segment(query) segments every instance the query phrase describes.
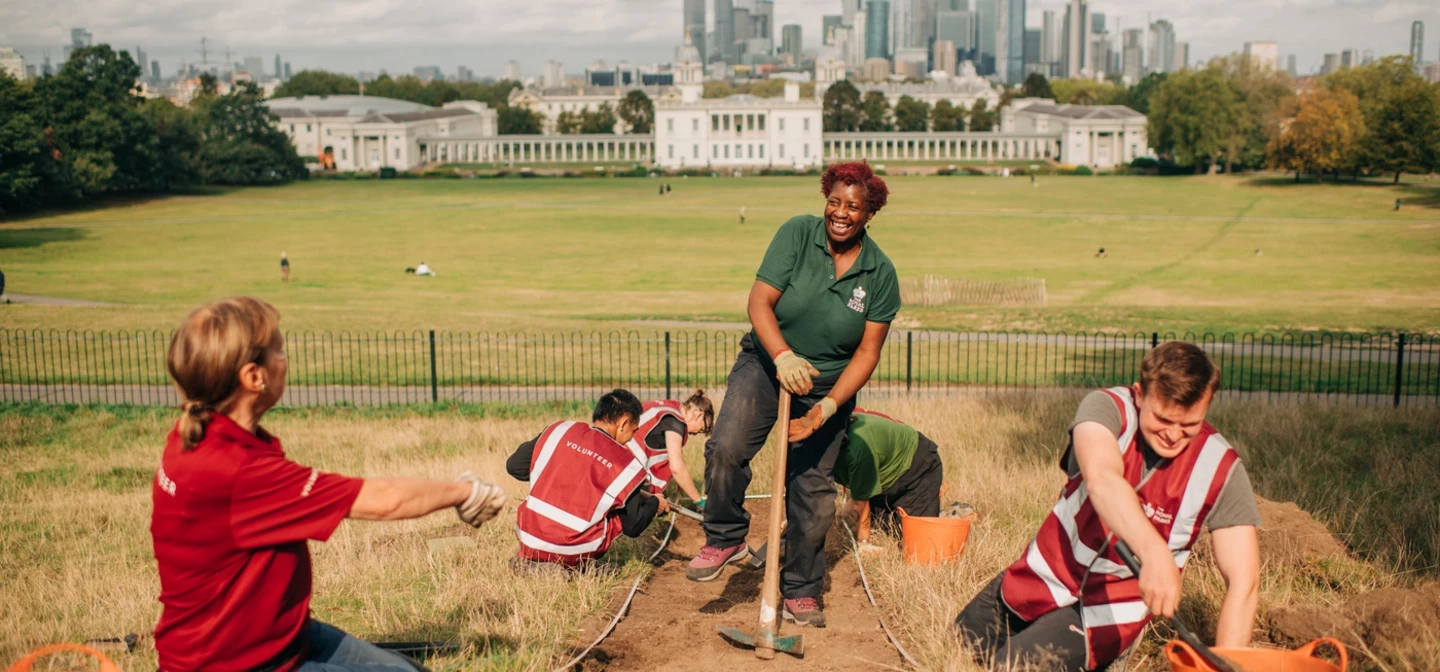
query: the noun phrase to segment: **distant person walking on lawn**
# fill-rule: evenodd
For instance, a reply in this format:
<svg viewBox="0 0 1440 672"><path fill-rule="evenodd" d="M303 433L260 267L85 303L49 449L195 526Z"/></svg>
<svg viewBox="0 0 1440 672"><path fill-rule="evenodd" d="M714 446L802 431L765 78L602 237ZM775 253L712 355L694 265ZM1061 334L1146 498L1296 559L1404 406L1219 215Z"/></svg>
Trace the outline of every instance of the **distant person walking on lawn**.
<svg viewBox="0 0 1440 672"><path fill-rule="evenodd" d="M657 512L669 510L662 500L650 495L644 452L628 446L645 414L641 402L628 390L616 389L602 396L594 408L591 422L562 421L551 424L535 438L520 445L506 462L506 472L518 480L531 482L529 494L517 510L518 553L512 564L519 571L545 568L545 562L574 569L602 556L621 534L636 538L644 532Z"/></svg>
<svg viewBox="0 0 1440 672"><path fill-rule="evenodd" d="M286 457L279 440L259 425L262 416L279 402L285 388L288 364L276 308L256 298L239 297L208 304L189 314L172 340L166 365L183 398L179 420L169 434L153 483L151 532L160 581L162 613L154 634L160 669L170 672L201 670L260 670L318 672L413 672L419 668L405 658L355 638L310 616L312 577L307 540L328 540L343 519L398 520L415 518L454 507L463 522L476 527L498 514L507 500L502 489L464 472L456 481L348 477L297 464Z"/></svg>
<svg viewBox="0 0 1440 672"><path fill-rule="evenodd" d="M639 425L628 445L632 450L643 452L646 457L646 469L652 493L662 496L672 479L678 489L702 509L705 503L684 460L683 449L691 435L710 432L714 419L713 405L702 389L698 390L685 401L661 400L644 402Z"/></svg>
<svg viewBox="0 0 1440 672"><path fill-rule="evenodd" d="M840 452L834 470L835 482L849 488L851 500L845 512L858 518L857 540L864 545L869 540L872 520L880 528L893 528L896 509L904 509L906 516L940 516L940 492L944 477L943 464L938 454L938 445L915 429L885 414L856 407L851 416L844 448Z"/></svg>
<svg viewBox="0 0 1440 672"><path fill-rule="evenodd" d="M980 591L958 616L956 625L976 656L1000 670L1058 661L1065 670L1096 670L1108 667L1139 638L1152 616L1172 617L1181 599L1181 572L1203 527L1210 529L1213 558L1226 587L1216 629L1216 646L1232 648L1249 646L1258 601L1259 561L1257 529L1261 521L1249 478L1235 450L1204 418L1220 382L1220 370L1202 349L1176 340L1155 348L1143 359L1138 384L1091 392L1081 403L1070 429L1071 441L1060 462L1069 479L1053 509L1022 556ZM1114 549L1121 541L1130 547L1142 566L1137 580Z"/></svg>
<svg viewBox="0 0 1440 672"><path fill-rule="evenodd" d="M744 206L741 206L739 210L739 224L745 224L745 214L746 210Z"/></svg>
<svg viewBox="0 0 1440 672"><path fill-rule="evenodd" d="M282 282L288 282L290 274L290 264L286 252L282 251L280 257L280 265L282 276Z"/></svg>
<svg viewBox="0 0 1440 672"><path fill-rule="evenodd" d="M753 330L740 340L741 351L728 377L727 396L705 450L708 497L705 513L706 544L687 568L687 577L700 582L718 578L725 565L745 558L749 515L744 508L744 496L751 479L751 461L764 444L776 419L780 387L794 395L789 433L790 447L786 510L788 520L786 561L781 575L784 618L823 628L823 613L817 599L824 590L825 559L824 540L834 518L836 490L832 476L856 393L867 383L876 366L883 343L901 304L894 264L867 234L867 227L888 200L888 187L864 162L832 165L821 178L825 216L798 215L780 227L766 252L749 295L747 311Z"/></svg>

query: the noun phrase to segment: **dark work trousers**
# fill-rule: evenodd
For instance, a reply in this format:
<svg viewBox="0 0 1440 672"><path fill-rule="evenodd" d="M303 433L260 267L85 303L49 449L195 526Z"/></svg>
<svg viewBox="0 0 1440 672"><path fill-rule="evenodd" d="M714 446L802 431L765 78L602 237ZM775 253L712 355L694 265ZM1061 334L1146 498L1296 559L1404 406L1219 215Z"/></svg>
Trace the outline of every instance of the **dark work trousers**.
<svg viewBox="0 0 1440 672"><path fill-rule="evenodd" d="M749 528L749 514L744 508L744 496L752 478L751 460L761 449L777 421L779 386L773 364L757 352L748 333L741 341L741 351L728 378L725 399L705 447L705 481L707 492L704 526L708 545L724 548L743 543ZM835 415L810 437L789 447L786 482L786 556L781 578L781 593L789 599L822 595L826 562L824 542L835 515L834 467L854 405L853 400L839 406ZM839 377L814 378L812 392L802 397L792 397L791 419L802 417L826 395Z"/></svg>
<svg viewBox="0 0 1440 672"><path fill-rule="evenodd" d="M938 454L938 445L920 433L918 444L909 469L888 489L869 499L873 525L878 529L893 531L899 528L894 511L898 508L903 508L906 514L912 516L938 516L940 512L940 489L944 478L943 465Z"/></svg>
<svg viewBox="0 0 1440 672"><path fill-rule="evenodd" d="M1052 611L1033 622L1024 621L1004 604L1001 593L1003 571L973 598L956 619L955 627L970 644L978 662L994 669L1008 669L1017 666L1027 669L1073 672L1086 670L1087 648L1078 604ZM1109 662L1095 669L1104 670L1109 666Z"/></svg>

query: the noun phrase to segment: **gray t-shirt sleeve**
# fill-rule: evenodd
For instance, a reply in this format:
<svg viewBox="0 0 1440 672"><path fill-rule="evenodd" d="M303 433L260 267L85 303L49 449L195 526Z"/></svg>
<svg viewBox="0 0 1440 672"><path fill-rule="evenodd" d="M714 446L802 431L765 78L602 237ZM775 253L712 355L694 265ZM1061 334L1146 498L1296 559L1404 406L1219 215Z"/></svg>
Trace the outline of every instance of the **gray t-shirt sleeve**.
<svg viewBox="0 0 1440 672"><path fill-rule="evenodd" d="M1074 419L1066 431L1072 433L1074 428L1084 422L1098 422L1118 437L1122 430L1123 419L1113 397L1101 390L1095 390L1085 396L1079 406ZM1073 438L1067 447L1063 463L1067 477L1072 478L1081 472L1074 454Z"/></svg>
<svg viewBox="0 0 1440 672"><path fill-rule="evenodd" d="M1212 531L1229 527L1248 525L1260 527L1262 522L1250 479L1242 461L1237 461L1232 469L1229 479L1206 520L1206 527Z"/></svg>

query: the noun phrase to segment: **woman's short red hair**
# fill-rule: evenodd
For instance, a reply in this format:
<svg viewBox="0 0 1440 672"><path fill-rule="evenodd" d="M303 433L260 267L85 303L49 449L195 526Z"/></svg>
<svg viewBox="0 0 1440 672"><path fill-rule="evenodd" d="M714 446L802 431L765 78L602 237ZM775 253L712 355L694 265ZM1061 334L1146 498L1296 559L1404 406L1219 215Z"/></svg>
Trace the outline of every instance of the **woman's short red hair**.
<svg viewBox="0 0 1440 672"><path fill-rule="evenodd" d="M836 184L857 185L866 191L866 203L871 214L877 213L886 205L888 197L888 188L883 179L876 175L868 164L863 162L835 163L826 170L821 179L822 195L828 198Z"/></svg>

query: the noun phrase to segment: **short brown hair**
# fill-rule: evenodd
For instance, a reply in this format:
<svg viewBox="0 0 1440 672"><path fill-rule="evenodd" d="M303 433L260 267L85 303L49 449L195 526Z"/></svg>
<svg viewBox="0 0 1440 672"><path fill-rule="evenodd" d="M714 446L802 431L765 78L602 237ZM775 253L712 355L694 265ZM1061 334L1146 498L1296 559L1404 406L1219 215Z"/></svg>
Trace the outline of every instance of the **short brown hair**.
<svg viewBox="0 0 1440 672"><path fill-rule="evenodd" d="M167 356L167 370L179 389L182 401L179 429L186 449L191 449L202 440L215 411L239 389L239 374L243 366L250 363L263 365L268 350L278 332L279 313L270 303L250 297L236 297L207 304L190 313L172 339Z"/></svg>
<svg viewBox="0 0 1440 672"><path fill-rule="evenodd" d="M1221 372L1219 368L1203 349L1193 344L1180 341L1169 341L1151 350L1142 361L1140 376L1141 391L1145 394L1158 393L1162 398L1187 408L1194 406L1218 390L1221 379Z"/></svg>

